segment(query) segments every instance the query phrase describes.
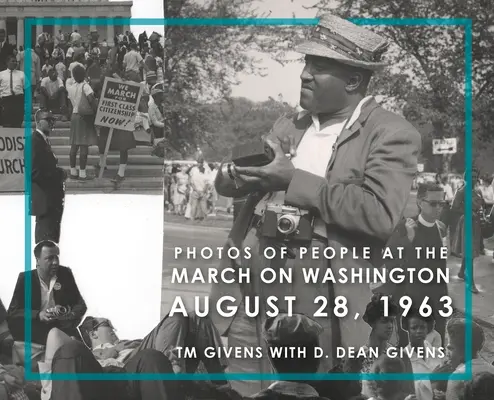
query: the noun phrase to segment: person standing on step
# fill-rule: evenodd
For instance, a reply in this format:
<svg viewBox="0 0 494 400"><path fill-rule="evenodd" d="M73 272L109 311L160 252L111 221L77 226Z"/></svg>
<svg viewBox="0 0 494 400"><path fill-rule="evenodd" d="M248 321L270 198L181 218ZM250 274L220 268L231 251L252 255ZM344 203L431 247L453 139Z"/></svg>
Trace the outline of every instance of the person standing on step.
<svg viewBox="0 0 494 400"><path fill-rule="evenodd" d="M25 77L24 72L17 70L17 58L13 55L7 56L7 69L1 72L0 73L0 101L2 108L2 123L4 127L21 128L24 117L24 97Z"/></svg>
<svg viewBox="0 0 494 400"><path fill-rule="evenodd" d="M136 148L136 142L133 131L129 131L114 129L110 145L109 151L118 151L120 156L119 159L119 165L117 173L111 180L114 183L121 183L125 178L125 173L128 161L128 156L129 150ZM99 175L109 134L110 128L106 127L99 127L99 134L98 144L99 154L99 161L97 165L95 165L95 172L98 177ZM107 75L113 73L108 68Z"/></svg>
<svg viewBox="0 0 494 400"><path fill-rule="evenodd" d="M35 242L38 243L44 240L50 240L59 244L61 222L64 208L65 186L65 181L67 177L66 171L58 166L58 160L53 152L49 141L49 137L54 125L54 118L50 112L40 111L36 117L37 123L36 129L32 135L32 174L31 215L36 216L35 237Z"/></svg>
<svg viewBox="0 0 494 400"><path fill-rule="evenodd" d="M94 123L97 107L97 103L92 88L85 80L85 71L84 67L77 65L72 71L72 78L68 79L66 83L66 87L68 95L73 107L70 131L70 142L71 146L70 155L70 178L85 181L95 178L87 175L86 170L89 146L98 145L98 139ZM80 167L78 172L76 166L77 154L80 149Z"/></svg>

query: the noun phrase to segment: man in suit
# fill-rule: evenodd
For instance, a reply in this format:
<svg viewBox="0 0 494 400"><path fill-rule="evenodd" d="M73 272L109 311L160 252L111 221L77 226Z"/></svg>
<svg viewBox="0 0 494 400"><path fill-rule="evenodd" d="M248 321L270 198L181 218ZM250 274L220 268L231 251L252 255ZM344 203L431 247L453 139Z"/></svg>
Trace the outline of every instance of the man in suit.
<svg viewBox="0 0 494 400"><path fill-rule="evenodd" d="M26 274L30 274L32 285L31 308L32 342L38 344L45 345L48 334L51 329L57 328L72 337L80 337L77 328L87 309L85 302L79 291L76 281L70 269L59 264L59 249L57 244L51 241L43 240L35 246L34 253L36 260L36 269L29 272L20 272L8 311L7 320L13 338L17 341L25 341L24 321L25 317L25 282Z"/></svg>
<svg viewBox="0 0 494 400"><path fill-rule="evenodd" d="M8 56L13 55L14 55L14 46L10 45L7 40L6 36L6 32L5 29L0 29L0 71L6 70L7 66L7 60Z"/></svg>
<svg viewBox="0 0 494 400"><path fill-rule="evenodd" d="M212 314L220 333L228 335L229 345L233 347L244 341L246 346L263 344L258 335L263 318L248 318L243 311L242 298L251 295L261 296L260 304L265 304L267 294L277 296L284 307L283 297L289 294L296 297L292 311L312 316L325 304L314 300L321 295L328 300L326 314L317 319L326 332L321 338L321 346L329 357L321 361L320 370L329 370L337 363L335 347L360 347L367 342L370 331L362 318L353 318L357 313L363 315L371 293L368 281L338 280L340 269L350 278L353 272L365 272L381 262L381 252L405 210L415 172L421 147L421 136L412 125L401 117L383 109L367 91L372 74L386 65L381 59L388 46L387 40L349 21L330 15L323 15L307 40L296 49L307 56L301 76L302 85L300 103L304 111L278 120L266 139L274 152L274 161L263 167L234 167L231 175L218 174L216 184L217 194L228 197L249 196L234 224L229 236L229 245L251 248L252 258L240 261L243 268L250 268L252 276L257 276L264 267L292 269L293 275L292 284L274 283L266 286L261 282L243 286L219 283L212 286L211 302L225 295L233 296L240 310L233 319ZM263 234L263 214L269 203L290 206L311 213L312 231L302 246L289 236L287 242L273 242ZM231 360L230 371L268 372L270 367L265 357L261 360ZM302 275L303 269L334 270L335 282L306 284ZM268 261L262 256L264 248L273 246L289 247L291 258L277 256ZM347 300L341 317L337 319L332 310L337 302ZM329 260L322 255L327 247L334 249L337 256ZM243 391L253 393L253 382L244 383ZM219 268L232 266L224 257ZM308 248L308 254L301 256L300 247ZM309 257L316 251L320 257ZM279 232L275 219L273 228Z"/></svg>
<svg viewBox="0 0 494 400"><path fill-rule="evenodd" d="M38 123L32 137L32 183L31 206L31 215L36 216L35 239L36 243L45 240L51 240L58 244L60 239L60 229L64 206L66 171L58 166L58 161L51 148L49 137L53 127L54 121L52 114L42 110L37 116Z"/></svg>

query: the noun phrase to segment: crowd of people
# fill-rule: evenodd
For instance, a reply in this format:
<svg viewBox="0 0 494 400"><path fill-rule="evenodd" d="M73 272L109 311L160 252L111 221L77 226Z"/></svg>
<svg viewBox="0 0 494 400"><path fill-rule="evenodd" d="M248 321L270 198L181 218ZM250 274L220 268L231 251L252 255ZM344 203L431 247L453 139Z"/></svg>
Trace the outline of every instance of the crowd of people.
<svg viewBox="0 0 494 400"><path fill-rule="evenodd" d="M441 211L440 221L447 227L449 235L449 243L451 254L462 259L462 263L458 278L465 281L465 272L466 258L462 256L465 237L464 231L465 203L465 180L459 178L451 180L440 174L436 174L436 184L443 189L445 201ZM472 173L473 184L472 187L472 221L473 241L472 254L474 259L486 253L484 240L494 236L494 176L481 176L480 171L474 169ZM474 280L472 271L471 275L472 289L473 293L477 294L478 290ZM491 261L494 263L494 253Z"/></svg>
<svg viewBox="0 0 494 400"><path fill-rule="evenodd" d="M200 221L205 219L209 216L212 217L216 216L217 210L218 195L213 184L218 173L219 163L207 163L202 156L198 156L196 163L184 163L166 164L164 171L164 183L165 211L192 221ZM225 207L227 213L231 213L233 208L232 199L228 197Z"/></svg>
<svg viewBox="0 0 494 400"><path fill-rule="evenodd" d="M117 130L111 140L110 151L118 151L120 155L119 168L113 181L117 183L124 180L129 151L140 142L156 147L164 137L163 97L164 91L163 48L160 42L162 36L154 32L148 37L146 32L140 33L138 42L130 31L117 35L110 45L105 38L100 42L97 32L93 32L85 39L76 30L68 34L60 31L54 36L44 32L39 36L33 50L12 46L5 41L5 30L0 30L0 42L2 46L0 61L0 126L21 128L24 118L24 95L32 96L35 113L38 109L52 112L58 121L70 121L70 179L85 181L95 177L86 173L89 146L98 146L101 161L94 166L97 177L103 157L109 129L104 127L95 126L94 121L105 77L141 83L144 89L135 123L135 132ZM27 89L24 75L26 52L31 52L31 87ZM77 169L77 157L79 153L79 165Z"/></svg>

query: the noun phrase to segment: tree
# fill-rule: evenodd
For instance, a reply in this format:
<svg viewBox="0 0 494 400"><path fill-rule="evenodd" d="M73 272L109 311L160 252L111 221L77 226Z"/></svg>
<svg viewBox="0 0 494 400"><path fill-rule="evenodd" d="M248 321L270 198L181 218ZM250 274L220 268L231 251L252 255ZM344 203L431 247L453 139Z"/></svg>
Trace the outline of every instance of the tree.
<svg viewBox="0 0 494 400"><path fill-rule="evenodd" d="M185 156L193 150L206 139L205 133L214 122L204 106L205 104L229 98L232 86L238 83L237 73L241 72L262 74L262 68L249 52L255 45L256 40L251 29L211 26L171 26L165 26L165 57L164 64L167 93L165 103L165 133L170 147ZM257 15L252 9L252 0L245 1L231 0L198 2L193 0L164 0L164 9L166 18L223 18L252 17Z"/></svg>
<svg viewBox="0 0 494 400"><path fill-rule="evenodd" d="M268 133L277 119L282 115L289 114L295 112L294 108L281 101L273 99L263 102L256 102L243 98L233 98L226 101L218 102L204 107L204 112L214 117L213 123L204 138L206 145L202 147L206 159L214 161L220 161L229 155L230 149L235 145L262 139L260 138Z"/></svg>
<svg viewBox="0 0 494 400"><path fill-rule="evenodd" d="M465 125L464 100L464 76L465 72L464 57L464 31L459 27L430 26L422 27L383 26L371 28L386 36L396 45L389 54L390 68L374 82L374 86L382 93L404 104L403 113L406 118L420 125L428 123L434 127L434 137L456 137L460 143L460 151L451 161L447 156L441 169L449 169L449 160L459 169L464 169L463 154ZM494 124L492 111L494 95L494 37L489 31L494 13L494 3L488 0L475 1L471 0L436 0L432 1L416 0L343 0L338 2L337 13L344 18L471 18L473 22L473 42L472 46L473 74L472 88L474 95L473 112L475 121L474 128L474 145L478 146L491 140ZM314 5L319 11L334 9L334 1L321 0Z"/></svg>

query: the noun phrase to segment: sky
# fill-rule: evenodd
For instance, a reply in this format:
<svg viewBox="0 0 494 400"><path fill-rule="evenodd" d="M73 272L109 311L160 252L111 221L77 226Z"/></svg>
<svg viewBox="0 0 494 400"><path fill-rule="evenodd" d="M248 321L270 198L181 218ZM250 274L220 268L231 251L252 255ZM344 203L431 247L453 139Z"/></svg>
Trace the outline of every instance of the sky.
<svg viewBox="0 0 494 400"><path fill-rule="evenodd" d="M264 101L269 99L269 97L277 98L280 93L285 101L293 106L298 105L300 90L300 75L304 64L300 62L295 62L284 66L273 60L267 55L258 55L262 60L263 67L267 68L267 76L265 77L240 75L241 84L233 88L232 95L238 97L245 97L254 101ZM317 9L305 9L313 4L317 1L313 0L298 0L294 1L284 0L267 0L258 3L258 7L259 11L269 13L269 18L292 18L294 13L297 18L312 18L316 17ZM289 59L295 59L300 56L295 53L289 55Z"/></svg>

